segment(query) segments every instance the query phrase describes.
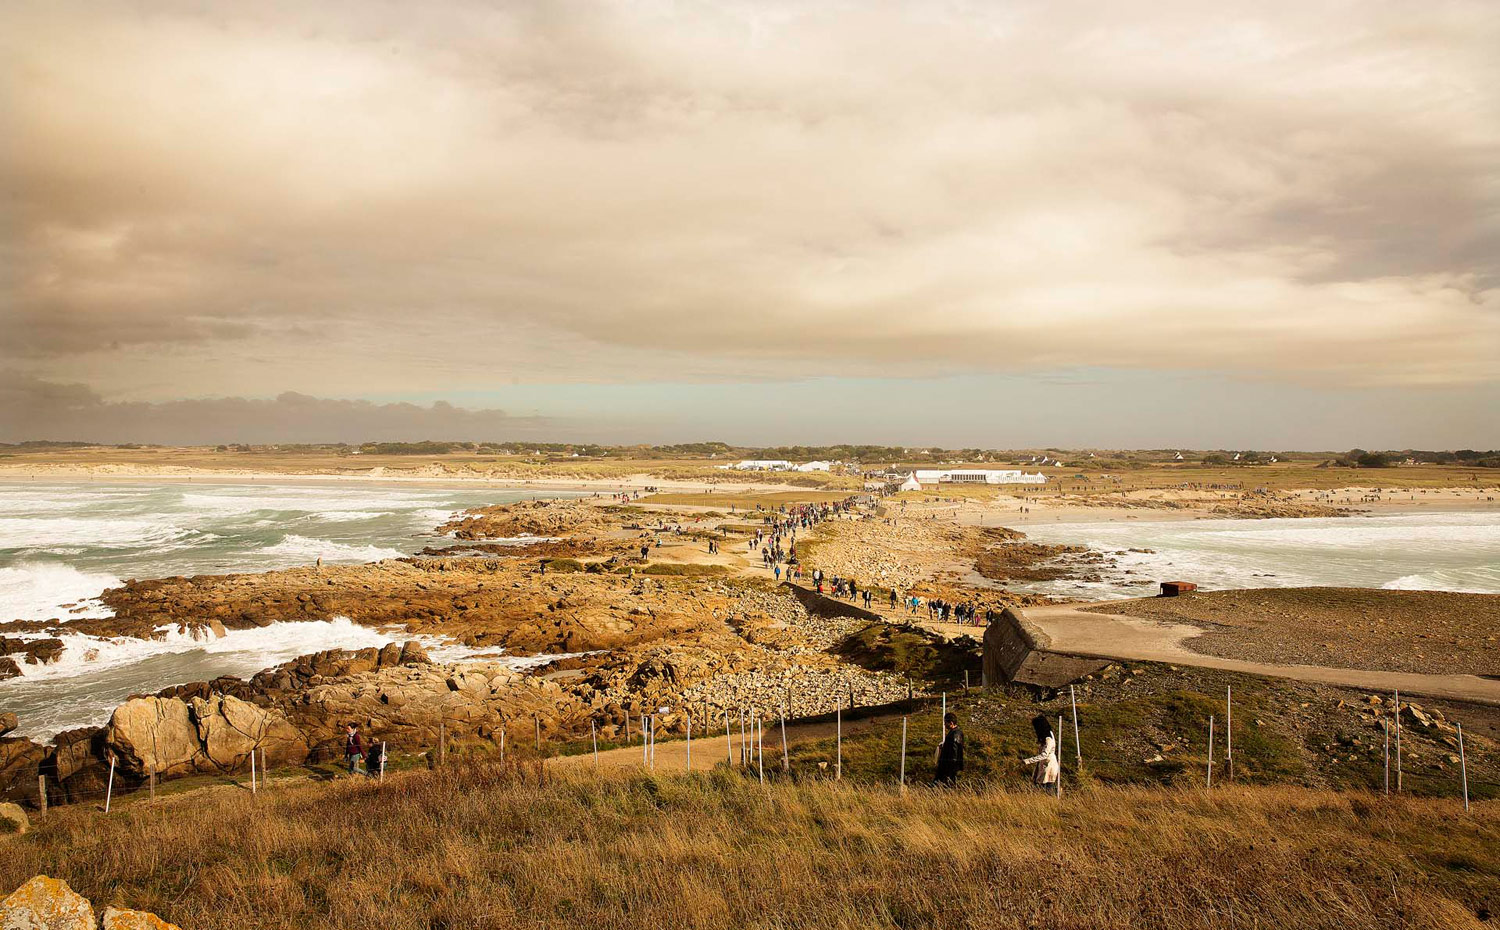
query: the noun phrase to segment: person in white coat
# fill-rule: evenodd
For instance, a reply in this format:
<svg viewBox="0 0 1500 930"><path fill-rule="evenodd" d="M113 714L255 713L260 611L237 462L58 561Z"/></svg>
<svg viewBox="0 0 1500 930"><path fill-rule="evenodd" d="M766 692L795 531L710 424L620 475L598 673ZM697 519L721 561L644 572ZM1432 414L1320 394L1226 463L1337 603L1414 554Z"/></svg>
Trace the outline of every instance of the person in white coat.
<svg viewBox="0 0 1500 930"><path fill-rule="evenodd" d="M1034 765L1033 781L1037 786L1044 787L1055 785L1060 775L1060 765L1056 739L1050 722L1045 715L1038 715L1032 720L1039 747L1039 753L1024 760L1024 764Z"/></svg>

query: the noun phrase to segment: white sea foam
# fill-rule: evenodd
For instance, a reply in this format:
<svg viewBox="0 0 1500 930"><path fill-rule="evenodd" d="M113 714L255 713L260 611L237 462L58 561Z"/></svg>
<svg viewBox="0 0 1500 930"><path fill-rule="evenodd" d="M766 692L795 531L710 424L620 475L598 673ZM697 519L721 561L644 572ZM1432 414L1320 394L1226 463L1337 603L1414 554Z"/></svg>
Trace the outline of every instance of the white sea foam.
<svg viewBox="0 0 1500 930"><path fill-rule="evenodd" d="M111 612L95 599L103 590L120 584L120 579L105 573L87 572L59 562L31 561L0 568L0 625L18 620L45 620L73 617L108 617ZM83 610L75 612L60 605L75 604Z"/></svg>
<svg viewBox="0 0 1500 930"><path fill-rule="evenodd" d="M230 630L222 637L200 630L196 636L176 626L159 627L154 638L84 636L80 634L61 634L65 649L55 662L32 664L19 663L24 678L31 682L72 677L131 665L148 658L189 653L245 659L241 664L249 674L305 654L334 648L353 649L382 646L399 638L356 624L344 616L329 620L280 622L257 628Z"/></svg>
<svg viewBox="0 0 1500 930"><path fill-rule="evenodd" d="M137 548L149 546L159 549L168 548L193 536L195 532L176 518L168 516L135 517L121 516L99 517L72 516L68 517L50 516L46 517L0 517L0 549L29 549L74 546L85 546L103 548Z"/></svg>
<svg viewBox="0 0 1500 930"><path fill-rule="evenodd" d="M296 489L280 489L274 494L266 494L255 488L241 493L225 492L195 492L182 494L181 506L220 515L243 514L265 511L322 514L368 510L373 502L390 511L419 509L431 506L433 498L350 492L340 493L311 488L299 494Z"/></svg>
<svg viewBox="0 0 1500 930"><path fill-rule="evenodd" d="M350 544L289 534L276 543L260 550L258 555L270 555L297 563L310 563L321 557L324 562L371 562L389 558L405 557L406 553L400 550L375 546Z"/></svg>
<svg viewBox="0 0 1500 930"><path fill-rule="evenodd" d="M374 519L393 515L394 511L346 510L315 511L308 516L316 519L333 522L349 522Z"/></svg>

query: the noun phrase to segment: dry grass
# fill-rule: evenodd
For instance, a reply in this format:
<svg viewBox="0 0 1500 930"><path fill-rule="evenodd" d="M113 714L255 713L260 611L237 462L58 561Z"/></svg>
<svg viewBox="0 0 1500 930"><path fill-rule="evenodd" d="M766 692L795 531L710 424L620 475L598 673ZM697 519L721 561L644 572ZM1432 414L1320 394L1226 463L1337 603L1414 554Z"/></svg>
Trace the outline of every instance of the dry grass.
<svg viewBox="0 0 1500 930"><path fill-rule="evenodd" d="M1055 491L1060 482L1069 492L1168 489L1190 483L1205 485L1240 485L1247 489L1263 488L1281 491L1307 489L1329 490L1352 487L1393 489L1406 488L1495 487L1500 484L1500 475L1491 469L1435 465L1377 468L1322 467L1309 462L1251 466L1204 466L1200 464L1157 464L1134 468L1041 468L1049 477L1048 491ZM1074 478L1080 474L1090 478L1089 484Z"/></svg>
<svg viewBox="0 0 1500 930"><path fill-rule="evenodd" d="M210 928L759 927L869 928L1028 927L1212 927L1465 928L1500 906L1500 805L1483 805L1467 816L1453 801L1392 800L1283 788L1200 791L1091 789L1057 800L1032 791L908 792L810 782L757 785L724 771L688 777L551 778L546 785L512 770L479 764L396 776L384 783L281 784L258 797L224 789L127 807L109 818L81 809L58 811L0 855L0 891L41 872L61 877L93 900L148 908L185 927Z"/></svg>

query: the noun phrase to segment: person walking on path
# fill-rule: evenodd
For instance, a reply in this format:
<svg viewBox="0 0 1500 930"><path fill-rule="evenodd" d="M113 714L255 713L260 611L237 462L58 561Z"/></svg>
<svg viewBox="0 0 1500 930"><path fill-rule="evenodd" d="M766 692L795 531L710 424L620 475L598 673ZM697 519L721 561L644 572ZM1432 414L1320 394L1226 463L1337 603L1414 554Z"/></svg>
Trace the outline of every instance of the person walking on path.
<svg viewBox="0 0 1500 930"><path fill-rule="evenodd" d="M365 755L365 748L363 740L356 725L351 722L346 725L346 732L345 755L349 774L356 774L358 761Z"/></svg>
<svg viewBox="0 0 1500 930"><path fill-rule="evenodd" d="M952 786L956 784L958 777L964 766L964 736L959 726L956 714L950 712L945 715L944 720L945 731L943 740L938 747L935 781L936 786Z"/></svg>
<svg viewBox="0 0 1500 930"><path fill-rule="evenodd" d="M365 772L368 777L378 779L380 775L382 759L382 748L380 743L372 739L369 743L364 758Z"/></svg>
<svg viewBox="0 0 1500 930"><path fill-rule="evenodd" d="M1034 765L1033 782L1040 787L1047 787L1055 784L1060 776L1060 765L1055 737L1049 719L1044 715L1038 715L1032 720L1039 747L1038 754L1025 759L1023 764Z"/></svg>

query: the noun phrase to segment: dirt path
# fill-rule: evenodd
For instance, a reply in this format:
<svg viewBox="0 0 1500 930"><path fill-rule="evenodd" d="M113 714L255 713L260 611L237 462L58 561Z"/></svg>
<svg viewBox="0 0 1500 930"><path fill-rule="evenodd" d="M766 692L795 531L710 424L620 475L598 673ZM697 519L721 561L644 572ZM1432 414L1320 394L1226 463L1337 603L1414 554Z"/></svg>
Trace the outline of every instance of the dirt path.
<svg viewBox="0 0 1500 930"><path fill-rule="evenodd" d="M1500 681L1464 674L1439 675L1302 665L1277 665L1211 656L1193 651L1185 642L1203 632L1197 626L1081 610L1085 607L1108 606L1109 602L1098 604L1072 604L1028 608L1025 615L1052 638L1053 651L1097 657L1181 664L1379 691L1399 690L1413 694L1500 705Z"/></svg>
<svg viewBox="0 0 1500 930"><path fill-rule="evenodd" d="M736 722L732 740L726 739L721 727L713 731L716 735L693 738L691 742L691 770L707 771L724 762L737 761L742 739ZM655 748L655 766L658 771L681 772L688 769L688 742L682 739L658 742ZM630 747L599 751L597 764L604 769L636 768L644 765L642 747L638 744ZM780 767L782 756L781 730L778 721L765 721L761 737L766 771ZM788 746L809 740L833 738L836 732L836 723L788 724L785 728ZM881 725L886 721L878 716L844 721L842 726L845 737L857 735ZM596 761L591 753L558 757L547 765L574 766L592 766ZM830 775L834 763L830 757Z"/></svg>

